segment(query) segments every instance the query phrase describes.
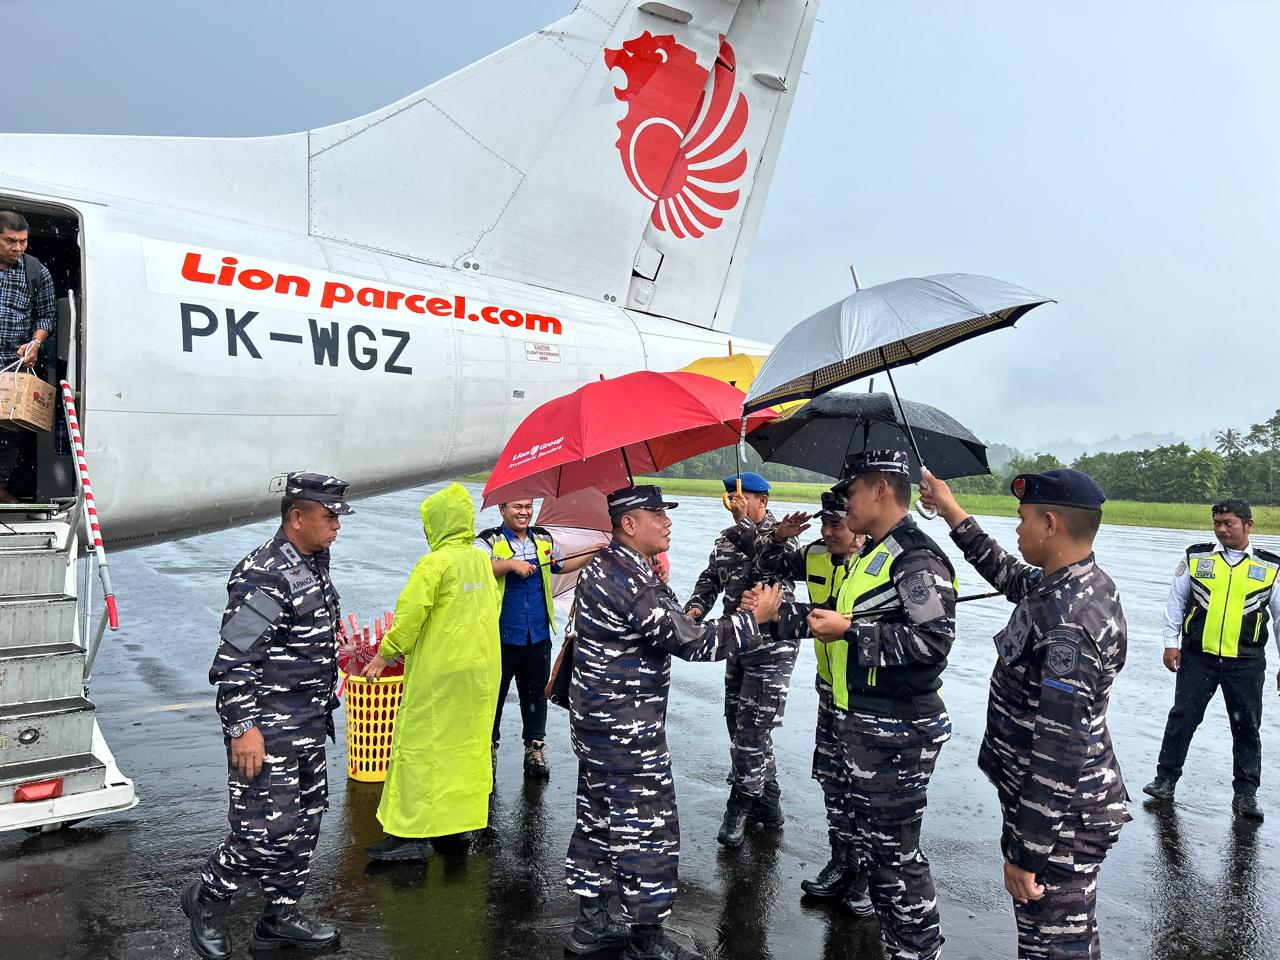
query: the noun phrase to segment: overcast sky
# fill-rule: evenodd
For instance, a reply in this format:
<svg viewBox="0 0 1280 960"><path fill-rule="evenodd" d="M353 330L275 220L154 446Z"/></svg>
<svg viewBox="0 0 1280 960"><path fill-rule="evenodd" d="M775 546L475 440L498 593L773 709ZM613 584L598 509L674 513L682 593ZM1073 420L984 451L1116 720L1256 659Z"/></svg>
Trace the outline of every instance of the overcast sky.
<svg viewBox="0 0 1280 960"><path fill-rule="evenodd" d="M1266 419L1280 404L1269 360L1280 293L1279 247L1280 79L1280 4L1262 0L1177 0L1069 3L824 0L753 257L735 332L770 342L814 310L850 292L848 264L856 264L864 284L939 272L979 272L1022 284L1060 301L1030 314L1016 330L997 332L900 372L898 385L912 398L942 405L981 436L1028 448L1070 438L1087 441L1147 431L1194 435ZM12 36L4 51L9 90L0 107L0 128L11 131L256 136L323 126L382 106L560 17L572 0L487 0L469 4L314 0L226 0L214 5L152 0L0 0Z"/></svg>

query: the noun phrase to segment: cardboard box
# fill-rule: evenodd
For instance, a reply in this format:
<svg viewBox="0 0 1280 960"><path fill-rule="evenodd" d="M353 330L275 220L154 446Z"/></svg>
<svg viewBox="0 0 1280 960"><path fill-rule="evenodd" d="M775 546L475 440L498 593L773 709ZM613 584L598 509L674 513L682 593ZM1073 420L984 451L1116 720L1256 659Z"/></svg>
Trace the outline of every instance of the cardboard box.
<svg viewBox="0 0 1280 960"><path fill-rule="evenodd" d="M13 430L22 429L44 432L52 429L54 410L57 395L53 386L33 374L6 372L0 374L0 428Z"/></svg>

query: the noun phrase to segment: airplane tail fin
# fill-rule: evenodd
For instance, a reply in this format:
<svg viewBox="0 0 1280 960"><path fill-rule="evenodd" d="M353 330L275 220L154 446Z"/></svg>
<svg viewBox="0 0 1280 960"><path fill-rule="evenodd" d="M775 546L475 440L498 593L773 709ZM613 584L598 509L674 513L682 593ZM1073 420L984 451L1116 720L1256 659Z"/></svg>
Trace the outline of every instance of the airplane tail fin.
<svg viewBox="0 0 1280 960"><path fill-rule="evenodd" d="M819 0L670 0L583 0L566 18L372 115L308 133L309 229L313 235L597 299L719 330L730 328Z"/></svg>

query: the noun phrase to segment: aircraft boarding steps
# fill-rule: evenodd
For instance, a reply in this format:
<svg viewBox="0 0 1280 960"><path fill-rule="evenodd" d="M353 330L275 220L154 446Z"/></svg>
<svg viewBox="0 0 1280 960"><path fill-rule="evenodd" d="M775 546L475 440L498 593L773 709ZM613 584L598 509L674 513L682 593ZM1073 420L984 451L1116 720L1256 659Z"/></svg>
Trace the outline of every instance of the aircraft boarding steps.
<svg viewBox="0 0 1280 960"><path fill-rule="evenodd" d="M133 783L120 772L95 720L95 705L88 699L88 681L94 656L106 625L106 611L88 643L92 545L86 547L81 535L86 502L82 498L58 503L0 505L0 829L54 829L89 816L131 808L138 803ZM84 577L77 584L78 560Z"/></svg>

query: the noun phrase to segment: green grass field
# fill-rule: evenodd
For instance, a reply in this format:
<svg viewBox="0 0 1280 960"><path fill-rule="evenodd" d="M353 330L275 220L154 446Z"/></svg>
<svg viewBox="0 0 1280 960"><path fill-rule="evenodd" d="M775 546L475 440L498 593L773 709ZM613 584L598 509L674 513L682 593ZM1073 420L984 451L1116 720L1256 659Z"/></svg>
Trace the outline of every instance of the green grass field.
<svg viewBox="0 0 1280 960"><path fill-rule="evenodd" d="M1150 503L1127 501L1108 501L1104 508L1104 522L1111 524L1210 531L1208 504ZM962 495L957 498L969 513L987 516L1015 516L1017 511L1017 500L1011 496L985 495ZM659 482L666 493L676 495L718 497L724 492L719 481L709 480L638 478L637 482ZM817 503L822 491L829 488L821 484L793 483L774 483L771 496L778 500L803 503ZM1280 534L1280 507L1254 507L1255 533L1267 535Z"/></svg>

